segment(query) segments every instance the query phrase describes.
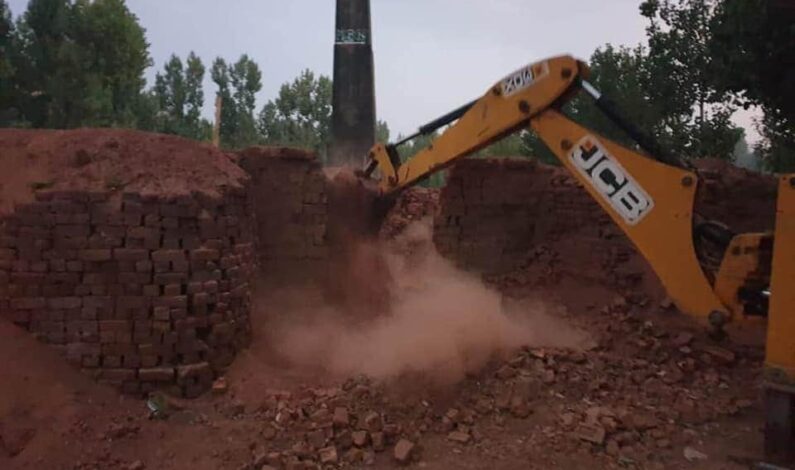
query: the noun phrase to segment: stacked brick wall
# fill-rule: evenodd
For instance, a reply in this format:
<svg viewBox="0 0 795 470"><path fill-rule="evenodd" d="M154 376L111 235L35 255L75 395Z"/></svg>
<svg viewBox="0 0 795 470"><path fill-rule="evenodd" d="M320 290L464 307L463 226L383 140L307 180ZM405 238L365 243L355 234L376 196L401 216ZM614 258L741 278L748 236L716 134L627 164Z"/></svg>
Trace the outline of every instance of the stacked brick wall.
<svg viewBox="0 0 795 470"><path fill-rule="evenodd" d="M643 263L636 264L634 247L584 189L563 169L524 159L471 159L458 162L450 171L447 184L441 193L438 213L435 219L434 238L439 251L466 269L482 272L487 275L502 275L526 268L533 263L543 262L545 271L569 267L572 275L588 275L617 282L639 279L645 269Z"/></svg>
<svg viewBox="0 0 795 470"><path fill-rule="evenodd" d="M194 397L209 387L217 374L230 364L237 351L249 341L250 277L252 272L253 240L245 190L230 189L223 197L211 197L200 194L169 198L128 193L122 195L96 192L37 192L35 202L18 205L13 213L3 218L0 227L0 313L64 352L68 360L103 382L120 386L127 393L140 394L162 388Z"/></svg>
<svg viewBox="0 0 795 470"><path fill-rule="evenodd" d="M324 276L328 257L327 234L328 204L326 178L315 154L297 149L274 147L254 147L242 151L238 156L240 165L251 177L250 187L257 242L259 273L261 281L282 283Z"/></svg>

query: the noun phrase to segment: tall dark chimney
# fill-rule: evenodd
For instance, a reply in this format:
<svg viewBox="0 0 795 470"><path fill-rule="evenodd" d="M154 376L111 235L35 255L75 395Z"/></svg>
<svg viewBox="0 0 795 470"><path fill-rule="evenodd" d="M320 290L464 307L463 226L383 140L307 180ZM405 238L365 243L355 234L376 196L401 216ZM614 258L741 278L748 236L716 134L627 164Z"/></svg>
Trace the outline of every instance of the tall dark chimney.
<svg viewBox="0 0 795 470"><path fill-rule="evenodd" d="M348 164L359 166L375 141L376 120L374 74L371 26L370 0L337 0L333 87L332 140L329 156L329 164L336 166Z"/></svg>

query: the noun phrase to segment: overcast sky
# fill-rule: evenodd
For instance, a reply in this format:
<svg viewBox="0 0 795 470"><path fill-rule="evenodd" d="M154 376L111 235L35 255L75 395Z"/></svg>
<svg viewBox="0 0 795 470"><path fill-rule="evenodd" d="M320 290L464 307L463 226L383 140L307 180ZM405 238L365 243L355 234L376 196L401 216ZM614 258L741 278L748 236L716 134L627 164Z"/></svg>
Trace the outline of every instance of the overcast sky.
<svg viewBox="0 0 795 470"><path fill-rule="evenodd" d="M587 60L595 48L608 43L633 46L645 39L645 22L638 12L638 0L371 0L378 118L387 121L393 134L411 132L418 126L483 94L491 84L520 66L549 56L568 53ZM150 83L172 53L183 57L194 50L208 66L218 56L234 61L243 53L249 54L262 68L263 87L257 108L276 95L281 84L290 81L306 68L330 76L332 72L335 0L127 0L128 6L139 18L146 32L155 66L147 72ZM206 113L209 118L215 88L208 75L205 86ZM24 10L28 0L10 0L11 9L17 15Z"/></svg>

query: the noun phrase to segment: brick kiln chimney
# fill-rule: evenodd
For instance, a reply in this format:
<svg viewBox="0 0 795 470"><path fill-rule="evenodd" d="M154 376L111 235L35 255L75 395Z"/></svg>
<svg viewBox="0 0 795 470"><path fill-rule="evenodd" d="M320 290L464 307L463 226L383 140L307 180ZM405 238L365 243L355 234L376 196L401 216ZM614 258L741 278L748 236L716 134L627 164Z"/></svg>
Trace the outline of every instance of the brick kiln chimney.
<svg viewBox="0 0 795 470"><path fill-rule="evenodd" d="M330 165L338 166L348 164L356 166L361 165L363 158L375 142L376 117L373 54L372 45L370 0L337 0L333 87L332 140L328 161Z"/></svg>

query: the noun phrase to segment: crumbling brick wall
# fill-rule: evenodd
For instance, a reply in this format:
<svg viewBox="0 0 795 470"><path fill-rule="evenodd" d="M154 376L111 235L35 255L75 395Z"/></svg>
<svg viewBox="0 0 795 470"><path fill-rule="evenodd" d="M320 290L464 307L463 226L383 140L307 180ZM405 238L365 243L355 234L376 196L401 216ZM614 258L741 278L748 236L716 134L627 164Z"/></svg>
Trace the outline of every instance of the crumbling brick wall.
<svg viewBox="0 0 795 470"><path fill-rule="evenodd" d="M634 257L634 247L598 205L565 169L526 159L469 159L458 162L451 168L446 186L442 190L434 230L434 239L439 251L466 269L477 271L490 276L514 273L535 264L543 263L535 276L551 275L553 271L570 267L571 275L597 278L614 277L609 281L624 282L638 279L644 270L642 263L626 263Z"/></svg>
<svg viewBox="0 0 795 470"><path fill-rule="evenodd" d="M101 380L121 387L126 393L141 394L161 387L192 397L209 388L216 374L230 364L237 351L249 341L250 279L253 266L253 239L245 190L230 188L221 198L201 195L170 197L124 193L65 191L37 192L35 202L17 205L15 211L0 221L0 313L65 352L68 360Z"/></svg>
<svg viewBox="0 0 795 470"><path fill-rule="evenodd" d="M250 187L253 213L256 221L256 228L259 276L263 281L282 283L316 277L324 274L328 257L327 236L328 206L326 180L320 163L313 153L297 149L278 147L253 147L238 153L238 163L251 177Z"/></svg>
<svg viewBox="0 0 795 470"><path fill-rule="evenodd" d="M650 267L621 230L567 170L526 159L466 159L458 162L451 168L447 185L442 189L435 224L434 238L439 251L465 268L496 277L504 284L525 284L554 282L564 276L621 288L635 287L642 281L647 289L659 285ZM699 172L701 182L695 203L697 212L706 218L721 221L739 232L769 230L774 226L776 179L772 176L755 173L732 166L729 162L705 159L694 162Z"/></svg>

